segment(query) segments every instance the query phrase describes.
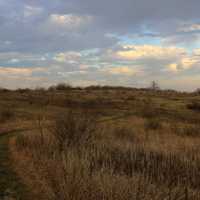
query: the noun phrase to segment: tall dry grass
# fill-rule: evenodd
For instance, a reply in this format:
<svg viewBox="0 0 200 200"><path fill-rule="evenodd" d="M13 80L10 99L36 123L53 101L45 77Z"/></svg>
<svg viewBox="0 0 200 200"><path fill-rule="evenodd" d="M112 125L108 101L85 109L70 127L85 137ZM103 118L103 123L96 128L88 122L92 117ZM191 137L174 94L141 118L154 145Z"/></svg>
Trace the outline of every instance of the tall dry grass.
<svg viewBox="0 0 200 200"><path fill-rule="evenodd" d="M170 147L167 152L161 148L166 144L160 144L162 141L163 134L159 135L159 126L156 125L156 130L151 127L152 120L144 129L144 131L151 131L150 138L142 137L137 132L128 128L121 127L115 128L98 124L94 118L86 113L79 113L67 112L57 117L51 128L36 132L27 133L19 136L11 142L12 155L16 162L17 171L34 193L37 199L54 200L127 200L131 199L136 200L196 200L200 199L200 167L199 148L187 148L179 149L177 152ZM152 147L153 132L157 130L158 142L154 142ZM173 137L178 140L179 137L184 137L174 134ZM165 143L171 141L165 138Z"/></svg>

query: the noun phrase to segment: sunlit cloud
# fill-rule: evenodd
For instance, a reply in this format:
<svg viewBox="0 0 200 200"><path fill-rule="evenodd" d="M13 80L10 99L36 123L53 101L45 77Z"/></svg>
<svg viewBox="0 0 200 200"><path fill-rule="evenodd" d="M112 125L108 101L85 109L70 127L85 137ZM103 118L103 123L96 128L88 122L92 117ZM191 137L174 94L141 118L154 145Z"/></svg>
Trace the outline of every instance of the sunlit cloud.
<svg viewBox="0 0 200 200"><path fill-rule="evenodd" d="M7 77L12 76L31 76L33 72L40 72L45 70L42 68L32 68L34 69L26 68L10 68L2 67L1 65L0 70L1 77L2 76L9 76Z"/></svg>
<svg viewBox="0 0 200 200"><path fill-rule="evenodd" d="M52 22L54 24L59 25L68 29L76 29L87 25L91 23L92 21L92 17L90 16L85 15L81 16L72 14L58 15L60 14L51 14L50 17L50 22Z"/></svg>
<svg viewBox="0 0 200 200"><path fill-rule="evenodd" d="M170 64L168 66L168 70L172 72L177 72L178 70L178 65L175 63Z"/></svg>
<svg viewBox="0 0 200 200"><path fill-rule="evenodd" d="M200 24L195 24L187 25L188 24L181 26L183 27L178 28L178 31L181 32L187 32L200 31Z"/></svg>
<svg viewBox="0 0 200 200"><path fill-rule="evenodd" d="M59 53L54 56L54 60L58 62L64 62L62 63L68 62L75 63L81 58L81 54L78 52L64 52Z"/></svg>
<svg viewBox="0 0 200 200"><path fill-rule="evenodd" d="M131 60L143 58L160 58L160 59L168 57L173 57L177 55L185 54L186 52L186 50L182 48L172 47L166 47L147 45L138 46L134 45L127 45L122 47L124 49L121 51L117 51L115 54L117 57L122 59Z"/></svg>
<svg viewBox="0 0 200 200"><path fill-rule="evenodd" d="M139 72L142 72L137 69L135 69L130 67L124 66L120 66L122 67L108 67L101 70L104 72L109 73L115 75L122 75L131 76L141 73Z"/></svg>

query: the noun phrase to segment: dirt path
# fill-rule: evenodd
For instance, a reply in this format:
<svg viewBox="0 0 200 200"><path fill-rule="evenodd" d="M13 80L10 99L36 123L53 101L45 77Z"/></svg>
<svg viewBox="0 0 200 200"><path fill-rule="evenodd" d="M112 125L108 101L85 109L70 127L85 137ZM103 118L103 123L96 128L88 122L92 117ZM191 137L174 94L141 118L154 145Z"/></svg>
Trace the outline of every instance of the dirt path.
<svg viewBox="0 0 200 200"><path fill-rule="evenodd" d="M11 137L19 131L8 131L10 132L5 132L0 134L0 200L26 200L27 198L25 197L26 191L25 187L24 186L20 181L14 171L12 170L9 158L9 149L8 144L10 136Z"/></svg>

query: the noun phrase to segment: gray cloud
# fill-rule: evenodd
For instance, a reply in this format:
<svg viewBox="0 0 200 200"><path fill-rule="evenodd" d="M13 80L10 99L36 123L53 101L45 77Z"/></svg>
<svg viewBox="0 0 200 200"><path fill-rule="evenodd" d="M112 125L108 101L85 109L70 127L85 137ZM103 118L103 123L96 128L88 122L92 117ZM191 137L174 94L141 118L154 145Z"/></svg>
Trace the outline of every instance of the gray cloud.
<svg viewBox="0 0 200 200"><path fill-rule="evenodd" d="M161 35L171 34L179 21L190 21L199 19L200 16L198 8L200 7L200 2L194 0L188 1L182 0L168 1L152 0L151 2L144 0L128 0L122 1L118 0L100 1L88 0L84 1L80 0L66 1L61 0L55 1L36 1L9 0L2 3L0 8L1 14L0 22L4 25L0 29L0 40L12 41L12 45L0 49L3 51L16 50L23 51L55 51L67 49L79 49L110 46L117 41L112 38L105 37L106 32L111 32L121 34L142 33L142 28L145 24L150 29L159 31ZM81 16L88 15L94 17L94 22L83 31L78 30L73 32L67 31L62 35L57 34L60 32L64 32L57 27L46 26L46 22L51 14L58 14L62 15L71 14L79 15ZM177 9L177 5L180 5L180 9Z"/></svg>
<svg viewBox="0 0 200 200"><path fill-rule="evenodd" d="M197 86L198 75L192 80L193 75L200 73L199 64L199 54L193 52L200 42L200 1L194 0L153 0L149 1L145 0L103 0L99 1L95 0L58 0L54 1L40 0L7 0L5 1L0 1L0 66L3 66L0 71L0 84L11 87L18 86L23 86L20 77L26 78L25 85L32 86L37 84L46 85L61 81L68 81L78 84L111 84L134 85L143 86L153 79L160 80L164 87L170 86L174 87L177 83L181 86L182 81L188 79L191 83L188 89ZM169 84L169 78L172 78L173 82ZM73 57L73 53L81 55ZM60 54L60 60L55 58L59 56Z"/></svg>

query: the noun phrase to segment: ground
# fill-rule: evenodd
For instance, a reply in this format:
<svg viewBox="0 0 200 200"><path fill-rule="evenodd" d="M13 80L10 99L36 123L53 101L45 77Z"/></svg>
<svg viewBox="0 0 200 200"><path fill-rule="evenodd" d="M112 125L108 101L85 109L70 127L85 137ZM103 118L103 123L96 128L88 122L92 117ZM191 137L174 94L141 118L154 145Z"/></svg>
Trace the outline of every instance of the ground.
<svg viewBox="0 0 200 200"><path fill-rule="evenodd" d="M3 200L20 200L25 199L25 194L26 188L12 168L12 164L9 157L9 150L8 146L9 138L13 137L15 134L19 134L19 132L15 131L8 131L4 132L1 132L0 137L0 199Z"/></svg>
<svg viewBox="0 0 200 200"><path fill-rule="evenodd" d="M105 136L109 140L104 139L106 144L110 140L108 135L112 138L112 144L108 147L117 148L123 157L123 145L127 147L138 141L140 145L145 145L144 153L152 152L164 159L168 159L167 155L173 155L176 163L189 152L199 152L198 145L200 138L200 131L199 127L200 121L200 95L195 93L181 93L173 91L155 91L142 89L97 87L83 89L79 88L62 88L62 90L46 90L42 89L32 90L18 90L14 91L0 90L0 200L18 200L27 200L31 193L30 182L26 182L27 179L23 177L23 173L19 172L20 158L27 158L23 151L35 151L34 146L31 150L23 143L22 145L24 149L17 149L13 157L12 153L13 147L10 140L20 138L19 135L37 135L36 132L41 132L42 128L50 127L55 118L60 115L71 110L76 113L83 111L90 114L100 126L125 127L134 132L134 140L132 143L133 135L119 130L115 136L111 131ZM23 165L26 167L26 163L20 163ZM188 152L184 151L187 147Z"/></svg>

